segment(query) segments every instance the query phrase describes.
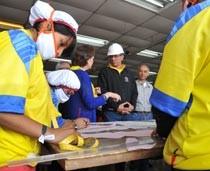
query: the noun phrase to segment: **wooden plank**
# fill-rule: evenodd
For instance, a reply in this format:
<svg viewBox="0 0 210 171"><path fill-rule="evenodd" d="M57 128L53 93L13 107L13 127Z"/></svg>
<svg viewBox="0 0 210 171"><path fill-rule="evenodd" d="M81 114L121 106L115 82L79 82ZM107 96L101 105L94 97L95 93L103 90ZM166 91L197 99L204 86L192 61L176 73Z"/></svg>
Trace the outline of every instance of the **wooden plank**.
<svg viewBox="0 0 210 171"><path fill-rule="evenodd" d="M60 165L65 169L63 170L74 170L78 169L87 168L105 165L118 163L123 162L132 161L130 160L144 159L156 157L160 157L162 154L162 148L152 148L154 149L144 150L138 150L127 152L116 154L111 154L102 156L92 157L80 159L75 159L67 160L69 159L59 161Z"/></svg>
<svg viewBox="0 0 210 171"><path fill-rule="evenodd" d="M155 146L150 149L140 149L132 151L127 151L127 149L120 145L109 149L108 147L106 150L106 147L102 147L102 150L98 149L93 150L86 153L81 152L81 154L79 155L73 156L69 156L69 158L67 159L60 160L58 161L64 170L74 170L78 169L87 168L105 165L113 164L117 163L130 161L134 160L152 158L157 157L161 157L162 155L163 144L165 144L161 141L157 141ZM60 153L60 151L57 146L53 145L50 146L50 151L54 153ZM110 143L108 144L112 144L115 142L111 141L106 141L105 144ZM121 143L122 139L117 142L117 143ZM103 141L102 146L105 145ZM109 147L111 146L106 146Z"/></svg>

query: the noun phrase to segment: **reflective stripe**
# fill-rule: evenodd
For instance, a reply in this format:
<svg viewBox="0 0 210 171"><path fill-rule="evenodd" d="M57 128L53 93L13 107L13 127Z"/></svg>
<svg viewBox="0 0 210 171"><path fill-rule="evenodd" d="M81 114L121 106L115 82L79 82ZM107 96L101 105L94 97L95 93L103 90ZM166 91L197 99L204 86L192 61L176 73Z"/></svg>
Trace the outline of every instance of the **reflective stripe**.
<svg viewBox="0 0 210 171"><path fill-rule="evenodd" d="M185 109L187 105L187 103L179 100L162 92L155 88L154 87L150 100L151 104L156 107L162 111L167 113L175 117L177 117L181 115Z"/></svg>
<svg viewBox="0 0 210 171"><path fill-rule="evenodd" d="M24 108L25 102L25 98L17 96L1 95L0 96L0 112L8 112L18 114L24 114Z"/></svg>
<svg viewBox="0 0 210 171"><path fill-rule="evenodd" d="M37 52L37 47L34 41L27 35L22 31L20 30L10 30L9 33L11 40L12 43L18 55L21 59L25 66L28 73L29 73L30 67L30 61L36 56Z"/></svg>
<svg viewBox="0 0 210 171"><path fill-rule="evenodd" d="M183 12L180 16L176 21L168 37L167 38L167 42L170 41L170 40L175 34L178 30L182 28L182 25L183 27L185 23L186 23L196 15L204 9L210 6L210 0L207 0L201 3L195 4L197 5L192 6Z"/></svg>

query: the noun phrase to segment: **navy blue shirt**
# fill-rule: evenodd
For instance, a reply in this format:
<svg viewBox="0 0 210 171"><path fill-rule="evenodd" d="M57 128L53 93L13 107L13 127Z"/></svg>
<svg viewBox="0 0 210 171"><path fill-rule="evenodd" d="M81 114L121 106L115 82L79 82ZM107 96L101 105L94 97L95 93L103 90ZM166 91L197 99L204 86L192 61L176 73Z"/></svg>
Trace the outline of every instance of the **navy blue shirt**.
<svg viewBox="0 0 210 171"><path fill-rule="evenodd" d="M105 104L107 102L106 101L103 95L98 97L94 97L90 78L87 72L80 69L76 70L74 70L79 79L81 84L81 88L73 95L72 95L68 101L60 106L61 112L62 113L64 118L67 119L75 119L80 117L84 117L88 118L91 122L96 122L96 111L97 107L98 107Z"/></svg>

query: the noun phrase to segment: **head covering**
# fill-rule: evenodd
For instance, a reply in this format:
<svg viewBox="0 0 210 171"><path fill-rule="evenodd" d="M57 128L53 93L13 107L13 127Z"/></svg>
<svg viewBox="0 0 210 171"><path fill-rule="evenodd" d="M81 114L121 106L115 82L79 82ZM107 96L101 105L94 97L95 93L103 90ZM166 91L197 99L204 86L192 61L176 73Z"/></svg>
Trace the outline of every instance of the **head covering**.
<svg viewBox="0 0 210 171"><path fill-rule="evenodd" d="M107 54L107 56L117 55L124 54L124 51L121 45L117 43L113 43L113 44L109 46Z"/></svg>
<svg viewBox="0 0 210 171"><path fill-rule="evenodd" d="M67 13L63 11L54 10L48 3L41 1L38 0L32 7L30 11L29 21L32 26L34 26L35 23L38 22L50 19L51 16L53 18L51 18L53 22L65 25L66 26L72 30L75 34L75 36L78 30L78 24L74 19L72 16ZM53 10L54 12L52 16L52 14Z"/></svg>
<svg viewBox="0 0 210 171"><path fill-rule="evenodd" d="M79 89L80 87L80 82L77 76L73 71L64 69L62 70L52 71L46 74L47 79L50 85L53 86L65 86L69 88L75 89Z"/></svg>

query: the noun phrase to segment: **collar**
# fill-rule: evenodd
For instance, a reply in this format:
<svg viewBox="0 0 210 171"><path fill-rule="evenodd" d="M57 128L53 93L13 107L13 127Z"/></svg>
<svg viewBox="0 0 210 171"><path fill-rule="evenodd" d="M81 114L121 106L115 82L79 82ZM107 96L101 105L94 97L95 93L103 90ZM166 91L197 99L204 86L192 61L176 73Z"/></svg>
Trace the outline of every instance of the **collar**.
<svg viewBox="0 0 210 171"><path fill-rule="evenodd" d="M80 70L82 68L79 66L71 66L70 69L74 71L75 70Z"/></svg>
<svg viewBox="0 0 210 171"><path fill-rule="evenodd" d="M137 80L141 86L146 87L150 87L150 83L147 81L143 81L145 82L138 80Z"/></svg>
<svg viewBox="0 0 210 171"><path fill-rule="evenodd" d="M113 69L119 72L120 73L125 69L126 65L124 64L123 64L119 67L117 68L113 66L110 64L109 63L108 67Z"/></svg>

